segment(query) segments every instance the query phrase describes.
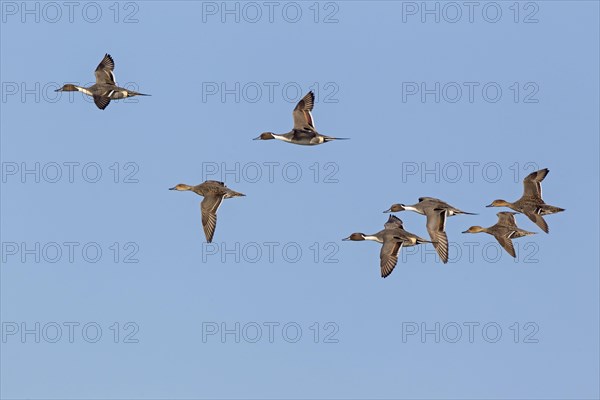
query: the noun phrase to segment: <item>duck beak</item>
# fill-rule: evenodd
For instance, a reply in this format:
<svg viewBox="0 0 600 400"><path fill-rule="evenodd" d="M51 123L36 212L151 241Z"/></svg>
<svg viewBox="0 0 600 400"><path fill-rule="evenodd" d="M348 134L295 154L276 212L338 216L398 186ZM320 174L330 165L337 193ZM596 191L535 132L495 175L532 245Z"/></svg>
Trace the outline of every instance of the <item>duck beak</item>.
<svg viewBox="0 0 600 400"><path fill-rule="evenodd" d="M342 241L349 241L350 239L350 237L346 237L348 238L343 238Z"/></svg>
<svg viewBox="0 0 600 400"><path fill-rule="evenodd" d="M490 204L485 206L488 208L491 207L494 207L493 204Z"/></svg>
<svg viewBox="0 0 600 400"><path fill-rule="evenodd" d="M61 92L64 90L61 88L57 89L56 88L55 92Z"/></svg>
<svg viewBox="0 0 600 400"><path fill-rule="evenodd" d="M391 209L392 208L389 209L385 211L382 212L384 213L388 213L392 212Z"/></svg>
<svg viewBox="0 0 600 400"><path fill-rule="evenodd" d="M176 187L172 187L167 190L176 190Z"/></svg>
<svg viewBox="0 0 600 400"><path fill-rule="evenodd" d="M469 233L468 230L466 231L461 232L464 234L466 233Z"/></svg>

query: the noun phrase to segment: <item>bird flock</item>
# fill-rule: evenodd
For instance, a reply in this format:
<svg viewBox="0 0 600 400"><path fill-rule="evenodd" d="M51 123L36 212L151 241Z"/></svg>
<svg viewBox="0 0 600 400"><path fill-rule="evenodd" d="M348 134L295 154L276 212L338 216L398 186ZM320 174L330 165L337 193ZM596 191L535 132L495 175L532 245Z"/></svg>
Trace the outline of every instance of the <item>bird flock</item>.
<svg viewBox="0 0 600 400"><path fill-rule="evenodd" d="M443 263L448 263L448 238L445 230L447 218L456 215L478 215L458 209L439 199L431 197L421 197L415 205L394 204L383 213L395 213L405 211L411 211L426 216L426 228L431 240L427 240L405 230L403 221L394 215L390 215L382 231L369 235L358 232L352 234L343 241L374 241L382 244L380 255L381 276L385 278L391 274L397 263L399 254L402 248L428 243L432 244ZM515 212L497 212L498 220L495 225L486 228L479 226L472 226L462 233L486 233L492 235L512 257L517 257L511 240L535 234L517 227L515 214L523 214L545 232L549 234L549 228L543 216L564 211L564 209L546 204L542 198L541 183L550 170L546 168L528 174L523 180L524 190L522 197L512 203L501 199L495 200L486 207L507 207ZM316 129L312 112L315 100L314 93L310 90L297 104L292 113L294 124L292 130L283 134L264 132L253 140L278 140L296 145L313 146L336 140L345 140L349 138L337 138L320 134ZM120 87L116 83L114 72L115 62L107 52L95 71L96 83L88 88L72 84L66 84L55 91L77 91L92 97L96 106L103 111L114 100L137 96L151 96ZM169 189L179 191L191 191L203 197L201 204L202 223L207 242L211 242L215 232L217 220L217 212L223 200L246 195L230 189L221 181L208 180L198 185L179 184Z"/></svg>
<svg viewBox="0 0 600 400"><path fill-rule="evenodd" d="M342 240L360 241L372 240L383 244L380 255L381 276L385 278L392 272L397 262L398 254L402 247L426 243L432 243L443 263L448 263L448 239L445 230L447 217L464 214L469 215L478 215L473 213L462 211L439 199L428 197L421 197L415 205L393 204L386 212L412 211L426 216L426 225L431 241L423 239L404 230L402 221L394 216L390 216L388 220L384 225L384 230L372 235L366 235L362 233L354 233ZM529 174L523 179L524 192L521 198L512 203L502 200L495 200L486 207L508 207L517 212L509 212L505 211L497 213L498 220L496 224L487 228L479 226L472 226L462 233L486 233L492 235L498 242L512 257L516 257L512 239L536 234L519 228L516 223L515 216L519 212L525 215L545 232L549 234L549 228L543 216L564 211L564 209L546 204L542 198L541 183L550 170L546 168Z"/></svg>

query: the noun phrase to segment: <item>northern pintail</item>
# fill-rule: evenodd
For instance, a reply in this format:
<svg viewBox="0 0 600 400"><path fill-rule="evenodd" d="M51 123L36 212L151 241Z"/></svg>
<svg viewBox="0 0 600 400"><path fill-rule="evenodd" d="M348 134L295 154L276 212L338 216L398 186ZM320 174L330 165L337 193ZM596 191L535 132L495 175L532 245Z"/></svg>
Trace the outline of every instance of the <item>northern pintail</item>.
<svg viewBox="0 0 600 400"><path fill-rule="evenodd" d="M398 255L402 247L408 247L430 242L411 233L404 230L402 221L391 214L387 221L384 225L384 229L372 235L367 235L363 233L353 233L348 237L341 240L360 241L369 240L378 242L383 244L380 254L380 261L381 275L384 279L391 274L397 263L398 259Z"/></svg>
<svg viewBox="0 0 600 400"><path fill-rule="evenodd" d="M184 184L178 184L168 190L188 191L192 191L197 194L205 197L201 203L202 224L208 244L212 241L216 226L217 218L217 211L223 200L228 198L244 196L244 194L234 191L226 187L224 183L218 181L208 180L203 183L195 186L191 186Z"/></svg>
<svg viewBox="0 0 600 400"><path fill-rule="evenodd" d="M322 135L317 132L311 112L314 106L314 94L311 90L300 100L293 111L294 127L290 132L283 134L276 134L272 132L265 132L253 140L268 140L275 139L299 145L317 145L334 140L344 140L349 138L338 138Z"/></svg>
<svg viewBox="0 0 600 400"><path fill-rule="evenodd" d="M524 214L532 221L541 228L544 232L549 233L549 228L546 222L542 216L565 211L565 209L549 205L544 202L542 198L542 192L541 183L549 172L549 169L546 168L533 172L523 179L524 191L522 197L516 201L512 203L500 199L494 201L486 207L507 207L513 210Z"/></svg>
<svg viewBox="0 0 600 400"><path fill-rule="evenodd" d="M498 222L493 226L486 228L479 226L473 226L462 233L477 233L484 232L494 236L499 243L512 257L516 257L515 251L512 243L512 239L518 238L535 234L536 233L523 230L517 227L514 216L516 212L497 212Z"/></svg>
<svg viewBox="0 0 600 400"><path fill-rule="evenodd" d="M426 216L427 218L426 226L435 248L443 263L448 263L448 242L447 235L445 231L446 218L452 216L460 214L475 215L477 214L462 211L437 198L427 197L420 197L418 203L413 205L395 204L383 213L392 212L413 211Z"/></svg>
<svg viewBox="0 0 600 400"><path fill-rule="evenodd" d="M66 84L61 88L56 90L57 92L62 91L78 91L93 97L94 102L99 109L104 110L109 104L111 100L119 99L136 96L151 96L147 94L140 93L117 86L115 82L114 67L114 62L111 56L107 52L95 71L96 83L89 87L83 87L72 84Z"/></svg>

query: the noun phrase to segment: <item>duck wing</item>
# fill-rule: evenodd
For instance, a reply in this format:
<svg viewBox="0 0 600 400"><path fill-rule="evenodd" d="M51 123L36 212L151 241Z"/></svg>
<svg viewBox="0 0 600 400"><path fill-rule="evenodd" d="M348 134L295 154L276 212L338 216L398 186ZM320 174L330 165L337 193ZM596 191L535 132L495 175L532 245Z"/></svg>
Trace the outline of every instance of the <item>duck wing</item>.
<svg viewBox="0 0 600 400"><path fill-rule="evenodd" d="M384 224L384 228L387 229L396 229L398 228L403 229L403 221L394 215L390 215L387 222Z"/></svg>
<svg viewBox="0 0 600 400"><path fill-rule="evenodd" d="M443 263L448 263L448 242L447 235L445 232L445 226L447 215L447 210L433 210L426 213L427 219L427 229L434 246Z"/></svg>
<svg viewBox="0 0 600 400"><path fill-rule="evenodd" d="M96 84L102 85L100 84L116 85L115 81L114 68L114 61L112 57L107 53L102 60L95 70Z"/></svg>
<svg viewBox="0 0 600 400"><path fill-rule="evenodd" d="M513 245L512 241L509 237L501 235L494 235L494 236L499 243L512 257L516 257L516 254ZM509 235L513 233L509 232Z"/></svg>
<svg viewBox="0 0 600 400"><path fill-rule="evenodd" d="M524 191L523 198L527 198L542 199L542 190L541 183L547 175L549 173L549 169L545 168L534 172L525 177L523 181Z"/></svg>
<svg viewBox="0 0 600 400"><path fill-rule="evenodd" d="M547 224L542 215L538 214L534 212L526 212L525 215L546 233L549 233L549 228Z"/></svg>
<svg viewBox="0 0 600 400"><path fill-rule="evenodd" d="M201 204L202 223L206 238L208 243L211 243L216 228L217 218L217 211L221 204L224 196L212 195L210 196L205 196Z"/></svg>
<svg viewBox="0 0 600 400"><path fill-rule="evenodd" d="M381 277L385 278L391 274L395 267L397 263L398 259L398 255L402 247L403 243L402 241L390 238L384 241L381 249L380 256Z"/></svg>
<svg viewBox="0 0 600 400"><path fill-rule="evenodd" d="M418 197L418 202L429 201L431 201L441 203L441 205L446 205L448 204L438 198L428 197L420 197L419 199Z"/></svg>
<svg viewBox="0 0 600 400"><path fill-rule="evenodd" d="M515 218L515 213L511 212L499 212L498 214L497 212L498 220L498 224L513 228L517 228L517 226Z"/></svg>
<svg viewBox="0 0 600 400"><path fill-rule="evenodd" d="M295 130L307 130L311 131L316 130L313 118L311 112L314 106L314 94L311 90L300 100L293 111L294 127Z"/></svg>
<svg viewBox="0 0 600 400"><path fill-rule="evenodd" d="M225 187L225 186L224 182L212 180L208 180L206 181L205 182L205 183L212 184L220 186Z"/></svg>
<svg viewBox="0 0 600 400"><path fill-rule="evenodd" d="M110 98L106 97L103 97L98 95L94 95L93 98L94 102L99 109L103 110L108 106L110 102Z"/></svg>

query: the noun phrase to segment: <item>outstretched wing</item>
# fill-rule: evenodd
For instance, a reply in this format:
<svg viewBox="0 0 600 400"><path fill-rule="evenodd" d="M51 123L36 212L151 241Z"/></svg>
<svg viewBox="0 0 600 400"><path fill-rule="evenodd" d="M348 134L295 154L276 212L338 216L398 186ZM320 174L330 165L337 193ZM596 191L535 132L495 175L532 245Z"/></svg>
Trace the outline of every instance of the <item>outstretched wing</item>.
<svg viewBox="0 0 600 400"><path fill-rule="evenodd" d="M384 224L384 228L387 229L394 229L398 228L403 229L403 221L394 215L390 215L387 222Z"/></svg>
<svg viewBox="0 0 600 400"><path fill-rule="evenodd" d="M380 259L381 275L384 279L391 274L395 267L397 263L398 259L398 255L402 247L403 242L391 239L384 241L380 254Z"/></svg>
<svg viewBox="0 0 600 400"><path fill-rule="evenodd" d="M499 212L498 214L497 212L498 220L498 224L510 227L517 227L515 217L513 212Z"/></svg>
<svg viewBox="0 0 600 400"><path fill-rule="evenodd" d="M447 216L447 210L433 210L427 213L427 229L434 246L443 263L448 263L448 242L447 235L445 232L445 224Z"/></svg>
<svg viewBox="0 0 600 400"><path fill-rule="evenodd" d="M512 241L511 239L505 236L495 236L495 237L499 243L512 257L516 257L516 256Z"/></svg>
<svg viewBox="0 0 600 400"><path fill-rule="evenodd" d="M217 218L217 211L223 199L223 196L206 196L201 203L202 224L208 244L212 242L213 236L216 228Z"/></svg>
<svg viewBox="0 0 600 400"><path fill-rule="evenodd" d="M106 97L98 96L99 95L94 95L93 98L94 102L99 109L103 110L108 106L110 102L110 98Z"/></svg>
<svg viewBox="0 0 600 400"><path fill-rule="evenodd" d="M536 213L528 212L529 213L525 213L525 214L528 218L542 229L545 233L549 233L549 228L547 224L542 215Z"/></svg>
<svg viewBox="0 0 600 400"><path fill-rule="evenodd" d="M316 130L313 118L311 112L314 106L314 93L310 91L299 101L297 105L293 111L294 129L301 130Z"/></svg>
<svg viewBox="0 0 600 400"><path fill-rule="evenodd" d="M114 61L111 56L107 53L102 60L95 70L96 84L108 84L115 85L114 66Z"/></svg>
<svg viewBox="0 0 600 400"><path fill-rule="evenodd" d="M542 192L541 183L549 172L549 169L545 168L534 172L525 177L523 181L524 187L524 192L523 197L527 197L531 198L542 199Z"/></svg>

